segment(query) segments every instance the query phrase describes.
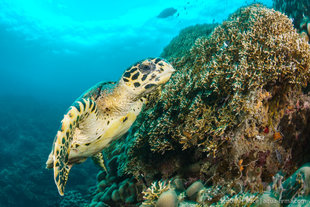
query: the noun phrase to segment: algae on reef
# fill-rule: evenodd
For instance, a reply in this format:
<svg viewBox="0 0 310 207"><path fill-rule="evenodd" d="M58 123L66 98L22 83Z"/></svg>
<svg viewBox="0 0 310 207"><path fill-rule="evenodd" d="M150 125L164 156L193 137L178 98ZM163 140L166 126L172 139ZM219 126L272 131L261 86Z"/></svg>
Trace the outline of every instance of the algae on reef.
<svg viewBox="0 0 310 207"><path fill-rule="evenodd" d="M285 179L305 163L309 161L310 98L304 90L310 79L310 46L295 30L292 22L286 15L259 5L253 5L240 9L230 16L228 20L215 28L211 35L209 30L197 37L190 32L193 27L183 34L186 38L191 38L185 48L178 47L184 39L180 37L175 38L163 53L164 57L172 62L177 71L165 86L157 103L148 108L139 116L127 137L111 146L118 146L112 153L113 159L118 159L118 177L134 176L138 179L134 185L142 185L142 180L149 185L161 179L169 179L173 177L184 179L186 188L198 179L207 184L236 192L262 193L277 173L281 170ZM195 39L194 45L190 48L190 43Z"/></svg>

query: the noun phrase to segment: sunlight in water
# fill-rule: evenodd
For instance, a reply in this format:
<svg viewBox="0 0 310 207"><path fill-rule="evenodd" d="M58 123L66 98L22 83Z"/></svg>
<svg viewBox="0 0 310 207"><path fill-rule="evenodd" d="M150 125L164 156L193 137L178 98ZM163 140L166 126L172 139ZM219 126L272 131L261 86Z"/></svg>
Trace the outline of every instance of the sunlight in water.
<svg viewBox="0 0 310 207"><path fill-rule="evenodd" d="M228 1L222 2L219 8L219 0L204 1L200 0L187 1L183 0L173 0L168 2L163 0L112 1L106 1L94 0L90 2L81 0L29 0L25 1L21 0L2 0L0 3L0 24L8 25L7 30L25 33L26 39L31 40L42 38L54 41L63 41L69 43L77 43L83 45L92 45L104 41L110 41L114 36L125 38L129 36L144 36L150 38L158 31L177 30L186 26L193 24L205 22L220 21L240 6L250 2L242 0L235 2ZM155 17L163 10L170 7L177 9L176 15L164 20ZM267 6L272 0L267 0Z"/></svg>

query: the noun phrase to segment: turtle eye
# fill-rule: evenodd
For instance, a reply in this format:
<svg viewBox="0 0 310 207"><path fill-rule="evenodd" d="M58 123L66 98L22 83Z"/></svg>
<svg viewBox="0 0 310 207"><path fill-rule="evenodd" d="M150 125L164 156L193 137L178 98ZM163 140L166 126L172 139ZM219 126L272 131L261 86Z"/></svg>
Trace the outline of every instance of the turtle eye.
<svg viewBox="0 0 310 207"><path fill-rule="evenodd" d="M143 74L148 73L149 73L155 69L155 68L154 64L150 63L151 64L141 64L139 67L139 69Z"/></svg>
<svg viewBox="0 0 310 207"><path fill-rule="evenodd" d="M145 65L140 69L143 71L149 71L150 70L150 66L149 65Z"/></svg>

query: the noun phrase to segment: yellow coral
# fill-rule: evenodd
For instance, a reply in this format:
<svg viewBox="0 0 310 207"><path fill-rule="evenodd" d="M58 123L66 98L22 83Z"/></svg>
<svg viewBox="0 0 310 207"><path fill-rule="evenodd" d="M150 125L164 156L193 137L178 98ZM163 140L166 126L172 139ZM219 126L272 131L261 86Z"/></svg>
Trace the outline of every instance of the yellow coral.
<svg viewBox="0 0 310 207"><path fill-rule="evenodd" d="M145 206L155 206L157 200L163 192L168 191L171 187L170 185L171 181L156 181L152 183L151 186L141 193L144 195L143 198L145 200L142 204Z"/></svg>

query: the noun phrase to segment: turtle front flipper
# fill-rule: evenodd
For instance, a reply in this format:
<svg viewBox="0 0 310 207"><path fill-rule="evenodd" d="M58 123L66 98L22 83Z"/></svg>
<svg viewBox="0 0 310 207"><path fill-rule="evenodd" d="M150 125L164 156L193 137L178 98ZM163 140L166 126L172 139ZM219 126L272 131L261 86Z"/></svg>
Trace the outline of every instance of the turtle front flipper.
<svg viewBox="0 0 310 207"><path fill-rule="evenodd" d="M108 172L106 164L103 153L101 152L100 152L96 154L92 157L92 159L96 165L102 168L106 171L107 174Z"/></svg>
<svg viewBox="0 0 310 207"><path fill-rule="evenodd" d="M54 146L52 155L53 157L54 179L58 189L60 195L64 195L64 188L68 179L68 175L72 165L69 165L69 156L74 133L75 130L83 121L90 113L96 113L97 108L95 102L88 98L87 99L81 98L83 99L78 100L70 107L68 111L63 118L61 126L55 138Z"/></svg>

